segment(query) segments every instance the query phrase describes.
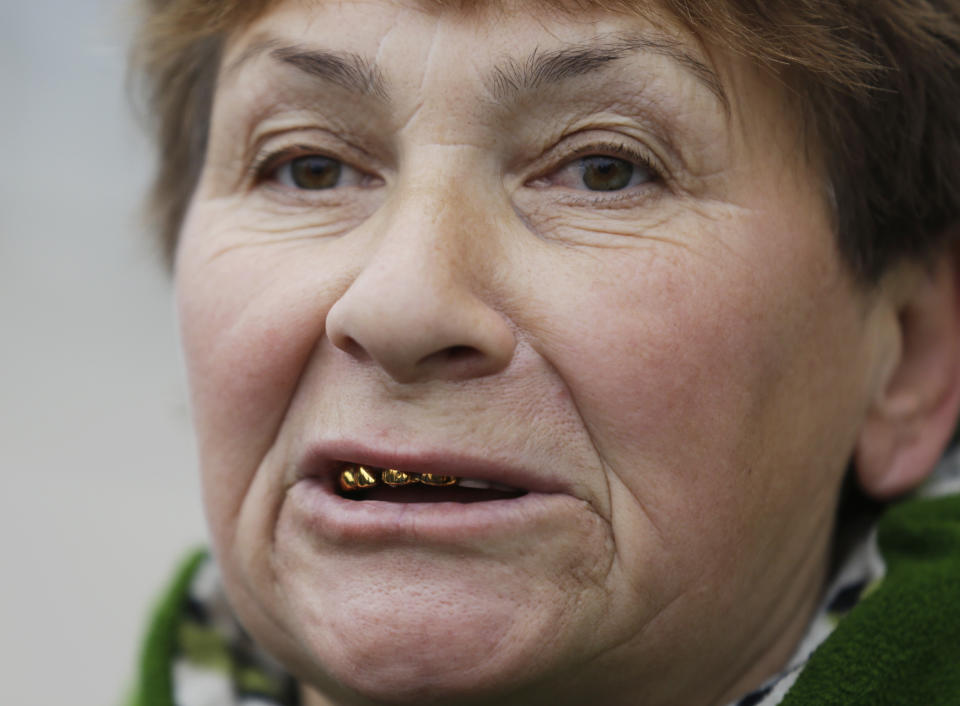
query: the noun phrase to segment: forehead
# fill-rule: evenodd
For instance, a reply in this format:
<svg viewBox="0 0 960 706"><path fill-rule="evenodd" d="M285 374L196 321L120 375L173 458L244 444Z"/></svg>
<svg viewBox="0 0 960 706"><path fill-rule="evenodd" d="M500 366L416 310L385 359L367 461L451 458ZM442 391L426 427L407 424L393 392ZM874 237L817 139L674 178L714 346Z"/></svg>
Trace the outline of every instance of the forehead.
<svg viewBox="0 0 960 706"><path fill-rule="evenodd" d="M228 44L232 47L248 44L267 29L300 30L306 35L333 31L345 40L373 43L380 41L384 30L395 28L391 21L401 14L421 18L421 29L440 21L456 24L489 40L491 49L495 48L498 36L507 30L514 38L518 33L534 39L546 40L566 25L567 32L629 21L643 20L645 32L661 39L664 45L691 44L691 55L701 55L703 48L694 34L670 11L651 2L604 0L493 0L482 2L471 0L342 0L335 2L312 0L261 0L242 7L233 6L221 14L221 26L233 27ZM324 20L338 15L364 16L363 24L329 26ZM696 59L709 63L704 56Z"/></svg>
<svg viewBox="0 0 960 706"><path fill-rule="evenodd" d="M483 3L411 0L352 0L348 2L324 3L291 0L270 4L258 18L231 36L222 65L222 81L226 82L253 60L264 56L351 89L387 97L383 74L391 74L394 82L404 74L406 59L421 68L438 46L445 55L443 70L483 67L490 94L503 99L574 76L595 72L618 60L644 54L664 59L700 83L729 111L724 84L703 44L674 18L649 5L594 2L581 2L575 8L564 2L497 2Z"/></svg>
<svg viewBox="0 0 960 706"><path fill-rule="evenodd" d="M464 16L476 18L493 15L519 15L543 12L552 12L574 18L585 12L604 12L629 16L654 16L662 14L677 20L682 16L670 4L670 0L665 4L650 0L390 0L390 4L400 7L416 9L429 13L441 11L454 11ZM363 4L364 0L244 0L224 0L218 4L214 13L223 26L240 25L245 24L280 5L297 6L302 10L316 9L322 6ZM724 3L717 3L718 10ZM367 2L371 5L379 4Z"/></svg>

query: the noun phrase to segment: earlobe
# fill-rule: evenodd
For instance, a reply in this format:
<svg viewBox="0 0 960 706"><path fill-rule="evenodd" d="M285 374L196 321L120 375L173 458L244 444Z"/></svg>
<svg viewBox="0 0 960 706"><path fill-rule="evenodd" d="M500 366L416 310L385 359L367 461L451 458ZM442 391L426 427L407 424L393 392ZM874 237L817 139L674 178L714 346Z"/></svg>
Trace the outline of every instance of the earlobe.
<svg viewBox="0 0 960 706"><path fill-rule="evenodd" d="M960 295L958 261L954 252L942 256L932 270L923 271L898 303L897 325L900 341L899 352L878 390L861 430L855 454L855 464L860 484L867 493L879 499L888 499L912 490L927 477L939 459L955 431L960 404Z"/></svg>

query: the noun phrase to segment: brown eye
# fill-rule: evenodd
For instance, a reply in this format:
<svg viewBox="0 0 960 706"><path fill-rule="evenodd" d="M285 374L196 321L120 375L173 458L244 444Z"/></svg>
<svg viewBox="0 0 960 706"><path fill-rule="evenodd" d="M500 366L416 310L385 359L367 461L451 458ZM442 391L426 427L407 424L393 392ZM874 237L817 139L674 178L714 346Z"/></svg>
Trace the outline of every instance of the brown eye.
<svg viewBox="0 0 960 706"><path fill-rule="evenodd" d="M541 188L548 186L554 186L579 191L602 192L617 192L637 189L654 185L661 182L660 172L641 154L634 155L626 153L621 156L614 156L609 152L625 152L618 146L597 145L597 153L588 153L563 163L555 170L531 182L531 185Z"/></svg>
<svg viewBox="0 0 960 706"><path fill-rule="evenodd" d="M580 163L582 182L587 189L595 191L613 191L623 189L630 185L637 167L633 164L625 160L606 156L597 155L583 158Z"/></svg>
<svg viewBox="0 0 960 706"><path fill-rule="evenodd" d="M292 159L288 164L290 182L298 188L308 190L319 190L333 188L339 184L343 167L342 163L336 160L317 155L310 155Z"/></svg>

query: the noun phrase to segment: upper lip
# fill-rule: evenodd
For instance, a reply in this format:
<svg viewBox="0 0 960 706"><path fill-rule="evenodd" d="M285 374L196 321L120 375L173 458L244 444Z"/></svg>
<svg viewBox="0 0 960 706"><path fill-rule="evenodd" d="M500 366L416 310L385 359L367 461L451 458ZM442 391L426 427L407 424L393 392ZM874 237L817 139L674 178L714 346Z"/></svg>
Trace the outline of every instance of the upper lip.
<svg viewBox="0 0 960 706"><path fill-rule="evenodd" d="M296 480L307 478L319 478L332 481L334 475L347 463L379 468L389 468L411 473L426 473L482 480L507 486L533 493L568 493L571 489L559 478L546 476L542 471L527 467L520 463L505 464L491 458L462 452L434 449L384 450L350 442L324 442L311 447L298 465L296 471Z"/></svg>

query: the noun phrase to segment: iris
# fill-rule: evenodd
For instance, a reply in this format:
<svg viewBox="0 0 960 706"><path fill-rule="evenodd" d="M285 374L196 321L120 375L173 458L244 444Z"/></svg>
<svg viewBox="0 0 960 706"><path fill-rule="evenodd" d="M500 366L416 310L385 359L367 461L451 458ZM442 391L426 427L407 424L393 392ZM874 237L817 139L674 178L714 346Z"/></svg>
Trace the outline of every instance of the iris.
<svg viewBox="0 0 960 706"><path fill-rule="evenodd" d="M588 189L596 191L611 191L623 189L631 183L635 169L635 165L628 161L622 159L599 155L586 157L580 160L581 176L583 183Z"/></svg>
<svg viewBox="0 0 960 706"><path fill-rule="evenodd" d="M317 190L333 188L339 183L342 169L342 163L336 160L317 155L309 155L294 159L289 163L290 175L293 182L298 188L310 190Z"/></svg>

